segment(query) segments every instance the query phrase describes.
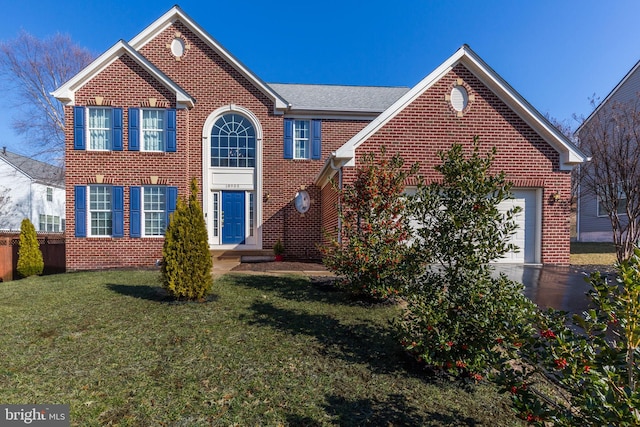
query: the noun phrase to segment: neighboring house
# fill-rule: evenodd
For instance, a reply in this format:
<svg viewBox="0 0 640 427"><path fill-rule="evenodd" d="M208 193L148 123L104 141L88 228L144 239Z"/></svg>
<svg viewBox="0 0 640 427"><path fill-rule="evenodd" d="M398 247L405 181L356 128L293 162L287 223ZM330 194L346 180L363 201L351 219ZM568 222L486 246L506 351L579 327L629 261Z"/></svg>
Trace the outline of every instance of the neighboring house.
<svg viewBox="0 0 640 427"><path fill-rule="evenodd" d="M578 241L587 242L613 242L613 233L611 221L606 211L600 204L597 197L593 193L578 187L576 218L576 237ZM580 136L592 124L601 119L603 114L608 114L610 108L616 105L636 111L640 100L640 62L639 60L624 77L602 101L587 118L576 131L576 135ZM620 212L626 219L626 214L623 213L624 203L620 203Z"/></svg>
<svg viewBox="0 0 640 427"><path fill-rule="evenodd" d="M3 147L0 153L0 213L0 230L19 230L22 220L26 218L30 219L37 231L61 232L65 230L65 196L64 169L10 152Z"/></svg>
<svg viewBox="0 0 640 427"><path fill-rule="evenodd" d="M176 5L129 42L120 41L52 94L65 104L66 123L67 245L67 270L153 265L162 255L163 233L177 197L187 196L191 178L198 179L211 249L233 251L270 250L278 239L284 243L287 258L317 259L324 232L337 232L336 194L329 182L334 177L342 186L352 181L359 157L386 144L389 153L400 151L408 162L421 161L423 174L433 179L438 150L446 150L454 143L470 144L477 134L487 146L497 145L496 170L504 169L517 188L514 203L524 207L517 241L523 250L509 257L512 262L567 264L569 259L570 170L586 157L465 45L414 88L281 84L267 84L234 57Z"/></svg>

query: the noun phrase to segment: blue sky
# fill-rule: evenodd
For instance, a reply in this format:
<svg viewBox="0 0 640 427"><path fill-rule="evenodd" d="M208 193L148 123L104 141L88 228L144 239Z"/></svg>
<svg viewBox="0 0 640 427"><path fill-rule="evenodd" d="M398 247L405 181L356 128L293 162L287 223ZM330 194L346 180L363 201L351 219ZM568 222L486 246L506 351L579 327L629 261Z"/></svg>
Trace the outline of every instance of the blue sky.
<svg viewBox="0 0 640 427"><path fill-rule="evenodd" d="M327 0L315 2L301 1L252 1L182 0L179 6L252 71L266 82L398 86L413 86L466 43L539 111L575 126L572 115L588 115L591 110L589 99L593 94L604 98L640 58L640 28L637 24L640 2L636 0L597 1L593 0L568 1L466 0L452 1L412 0L383 1ZM100 2L71 0L56 2L41 0L6 1L2 8L3 24L0 28L0 40L13 38L23 29L41 38L58 32L68 33L75 42L98 55L121 39L129 40L173 6L175 1L147 1L136 0ZM5 107L0 114L0 145L27 155L30 147L11 131L11 110Z"/></svg>

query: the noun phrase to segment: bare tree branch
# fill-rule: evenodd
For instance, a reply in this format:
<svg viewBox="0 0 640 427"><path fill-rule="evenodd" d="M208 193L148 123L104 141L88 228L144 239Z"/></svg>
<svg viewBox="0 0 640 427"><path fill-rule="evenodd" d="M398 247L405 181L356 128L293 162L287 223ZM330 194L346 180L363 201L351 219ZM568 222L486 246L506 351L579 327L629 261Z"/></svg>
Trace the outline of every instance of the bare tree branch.
<svg viewBox="0 0 640 427"><path fill-rule="evenodd" d="M64 156L64 113L63 106L49 94L90 63L94 56L91 52L75 44L68 35L59 34L43 39L39 39L22 30L16 39L0 42L0 76L10 89L8 92L15 98L13 104L18 112L14 119L13 127L16 132L24 137L27 144L43 153L48 153L50 157L61 160Z"/></svg>
<svg viewBox="0 0 640 427"><path fill-rule="evenodd" d="M640 228L638 224L640 220L640 168L637 163L640 158L640 97L628 103L612 102L602 105L596 115L584 124L580 132L580 147L592 157L591 161L581 166L579 179L581 187L585 193L596 197L610 219L613 231L613 238L619 261L626 260L632 255L634 246L640 238ZM595 99L591 102L595 106Z"/></svg>

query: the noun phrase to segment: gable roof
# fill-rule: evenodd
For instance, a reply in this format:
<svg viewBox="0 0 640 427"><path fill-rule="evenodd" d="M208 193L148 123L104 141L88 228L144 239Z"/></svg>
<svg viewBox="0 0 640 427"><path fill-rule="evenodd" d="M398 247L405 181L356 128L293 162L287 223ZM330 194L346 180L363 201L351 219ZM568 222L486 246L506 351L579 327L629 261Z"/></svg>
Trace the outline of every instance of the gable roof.
<svg viewBox="0 0 640 427"><path fill-rule="evenodd" d="M264 94L271 99L274 103L276 110L283 110L287 108L289 104L256 75L252 72L207 32L184 12L177 4L131 40L129 43L133 49L138 50L154 39L154 37L176 21L180 21L184 25L201 39L214 51Z"/></svg>
<svg viewBox="0 0 640 427"><path fill-rule="evenodd" d="M87 83L95 76L123 55L127 55L148 72L158 81L175 94L177 104L190 109L195 104L195 100L185 91L144 57L135 50L129 44L122 40L120 40L72 78L50 94L66 105L75 105L75 92Z"/></svg>
<svg viewBox="0 0 640 427"><path fill-rule="evenodd" d="M622 102L626 102L634 100L638 98L640 91L640 61L638 61L627 73L621 80L597 106L576 130L577 135L582 129L601 109L605 105L609 102L614 100ZM619 97L623 97L620 99L615 99ZM621 92L626 91L626 94ZM631 86L627 88L626 86Z"/></svg>
<svg viewBox="0 0 640 427"><path fill-rule="evenodd" d="M11 152L4 149L0 153L0 160L5 162L32 180L48 185L64 188L64 172L63 168L59 167Z"/></svg>
<svg viewBox="0 0 640 427"><path fill-rule="evenodd" d="M377 115L381 113L408 91L409 87L384 87L362 86L332 85L304 84L291 84L272 83L268 85L291 104L289 113L300 113L310 114L317 113L342 113L366 115Z"/></svg>
<svg viewBox="0 0 640 427"><path fill-rule="evenodd" d="M456 52L437 68L395 102L374 120L332 154L330 161L325 165L325 169L330 165L335 168L336 164L353 166L356 148L364 142L454 68L457 64L462 64L469 70L498 97L560 154L560 170L570 170L574 165L582 163L587 160L587 156L583 153L543 116L533 107L490 67L467 45L463 45ZM318 175L317 181L327 176L328 171L324 170Z"/></svg>

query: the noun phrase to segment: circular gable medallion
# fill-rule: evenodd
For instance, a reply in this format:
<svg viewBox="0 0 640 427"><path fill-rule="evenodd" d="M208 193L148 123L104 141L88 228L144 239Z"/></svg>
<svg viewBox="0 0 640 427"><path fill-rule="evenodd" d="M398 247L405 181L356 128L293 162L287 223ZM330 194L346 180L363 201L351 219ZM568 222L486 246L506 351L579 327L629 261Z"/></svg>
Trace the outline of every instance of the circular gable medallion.
<svg viewBox="0 0 640 427"><path fill-rule="evenodd" d="M467 107L469 98L467 91L463 86L457 85L452 88L450 97L450 101L452 106L456 111L461 112Z"/></svg>
<svg viewBox="0 0 640 427"><path fill-rule="evenodd" d="M175 37L172 41L170 45L171 52L173 56L177 58L181 58L184 55L185 51L185 42L179 37Z"/></svg>

